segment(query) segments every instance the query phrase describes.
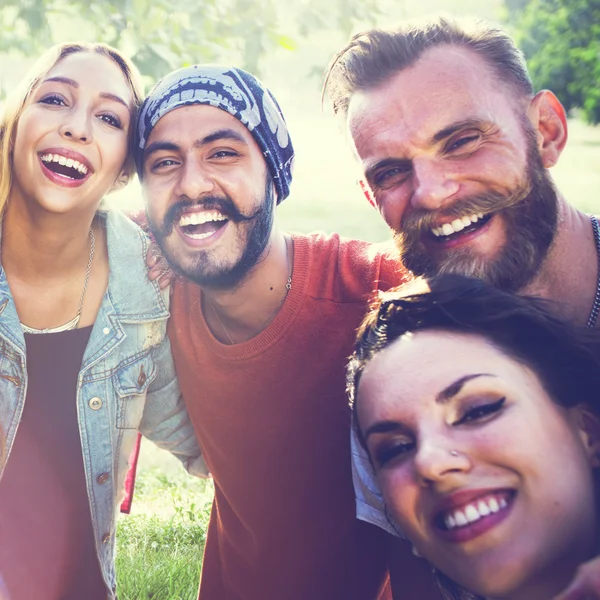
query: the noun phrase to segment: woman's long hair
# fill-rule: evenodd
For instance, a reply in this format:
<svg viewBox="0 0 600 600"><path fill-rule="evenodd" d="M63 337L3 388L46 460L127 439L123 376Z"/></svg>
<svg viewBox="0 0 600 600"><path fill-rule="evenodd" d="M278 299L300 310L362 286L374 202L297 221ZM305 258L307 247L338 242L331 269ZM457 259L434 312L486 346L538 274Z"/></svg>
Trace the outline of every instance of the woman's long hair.
<svg viewBox="0 0 600 600"><path fill-rule="evenodd" d="M515 295L492 287L480 280L456 275L443 275L428 280L420 279L380 295L359 329L355 350L348 367L347 387L354 416L355 430L360 441L366 448L357 420L357 391L364 368L379 352L407 333L428 330L440 330L482 336L507 355L531 369L537 376L551 400L563 407L571 407L583 404L595 415L600 416L600 330L574 326L555 316L556 306L546 300ZM435 568L433 569L445 597L450 600L480 600Z"/></svg>
<svg viewBox="0 0 600 600"><path fill-rule="evenodd" d="M53 46L39 58L22 81L7 98L0 119L0 220L4 212L11 191L13 182L12 161L12 153L19 118L27 101L39 83L57 62L69 55L81 52L96 53L107 57L114 61L122 72L131 90L134 101L134 108L129 135L129 150L126 171L129 176L134 172L131 148L133 140L135 117L143 99L143 91L139 72L132 62L126 58L117 50L107 45L98 43L91 44L83 43L67 43Z"/></svg>

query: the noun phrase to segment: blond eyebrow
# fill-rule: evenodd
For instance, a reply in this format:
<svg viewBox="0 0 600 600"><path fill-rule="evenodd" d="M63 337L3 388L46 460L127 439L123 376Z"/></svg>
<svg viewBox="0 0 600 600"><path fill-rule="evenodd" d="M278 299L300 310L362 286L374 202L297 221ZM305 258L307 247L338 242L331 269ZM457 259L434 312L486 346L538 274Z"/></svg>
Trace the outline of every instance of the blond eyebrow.
<svg viewBox="0 0 600 600"><path fill-rule="evenodd" d="M53 76L55 77L50 77L44 80L42 83L52 82L56 82L65 84L77 89L80 87L78 82L70 78L65 77L61 76ZM115 94L108 92L101 92L100 96L107 99L112 100L121 104L127 108L130 112L130 108L126 101L119 96Z"/></svg>

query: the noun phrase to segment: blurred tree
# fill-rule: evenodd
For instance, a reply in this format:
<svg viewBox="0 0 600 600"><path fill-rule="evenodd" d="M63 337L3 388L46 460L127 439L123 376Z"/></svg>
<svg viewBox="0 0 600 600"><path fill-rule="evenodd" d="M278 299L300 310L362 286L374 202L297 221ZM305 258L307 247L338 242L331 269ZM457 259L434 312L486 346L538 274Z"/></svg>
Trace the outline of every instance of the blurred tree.
<svg viewBox="0 0 600 600"><path fill-rule="evenodd" d="M358 20L370 20L371 16L378 15L378 0L336 0L328 4L317 0L303 0L292 5L283 0L0 0L0 52L16 51L28 56L35 56L54 43L70 40L102 41L120 49L133 58L143 74L154 80L169 70L188 64L238 58L240 64L254 73L259 72L260 59L266 52L278 46L293 50L296 45L295 35L305 35L316 28L330 27L348 30ZM300 23L290 31L282 31L281 22Z"/></svg>
<svg viewBox="0 0 600 600"><path fill-rule="evenodd" d="M567 109L580 108L587 122L595 124L600 123L600 0L505 0L508 19L515 29L515 39L527 58L531 75L537 89L548 88L554 91Z"/></svg>

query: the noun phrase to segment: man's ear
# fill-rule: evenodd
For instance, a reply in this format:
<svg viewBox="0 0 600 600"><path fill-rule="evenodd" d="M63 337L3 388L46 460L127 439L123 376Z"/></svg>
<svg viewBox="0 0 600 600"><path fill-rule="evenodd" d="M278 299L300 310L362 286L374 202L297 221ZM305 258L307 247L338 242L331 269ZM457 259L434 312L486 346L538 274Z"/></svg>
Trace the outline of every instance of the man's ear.
<svg viewBox="0 0 600 600"><path fill-rule="evenodd" d="M358 184L367 200L372 207L377 209L377 205L372 191L369 185L365 179L358 179Z"/></svg>
<svg viewBox="0 0 600 600"><path fill-rule="evenodd" d="M596 468L600 467L600 417L592 411L588 405L583 404L569 409L571 416L575 419L575 423L578 428L580 438L583 444L592 468Z"/></svg>
<svg viewBox="0 0 600 600"><path fill-rule="evenodd" d="M550 90L542 90L535 95L530 104L528 114L533 126L538 142L538 149L545 168L549 168L555 165L566 144L568 136L567 116L564 108L556 96Z"/></svg>

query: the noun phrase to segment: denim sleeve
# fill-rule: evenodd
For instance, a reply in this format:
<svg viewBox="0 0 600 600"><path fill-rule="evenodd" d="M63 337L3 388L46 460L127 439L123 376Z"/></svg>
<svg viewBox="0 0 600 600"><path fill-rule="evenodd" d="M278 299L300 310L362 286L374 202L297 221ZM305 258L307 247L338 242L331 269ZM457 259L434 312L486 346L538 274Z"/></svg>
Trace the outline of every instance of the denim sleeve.
<svg viewBox="0 0 600 600"><path fill-rule="evenodd" d="M167 450L181 460L188 472L193 475L200 477L206 477L210 475L200 450L192 423L187 412L177 381L169 340L166 336L161 343L153 349L153 357L158 375L149 387L144 411L139 430L142 434L163 449Z"/></svg>
<svg viewBox="0 0 600 600"><path fill-rule="evenodd" d="M385 504L374 473L368 454L358 439L353 422L351 429L351 444L352 472L356 503L356 515L358 519L377 526L398 538L398 533L387 520L385 509Z"/></svg>

